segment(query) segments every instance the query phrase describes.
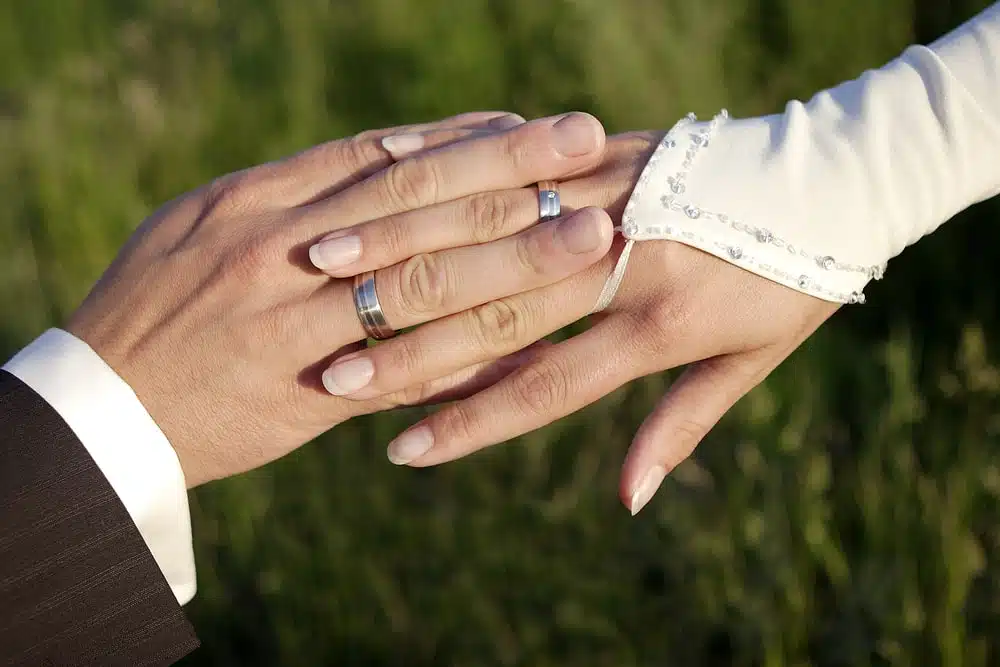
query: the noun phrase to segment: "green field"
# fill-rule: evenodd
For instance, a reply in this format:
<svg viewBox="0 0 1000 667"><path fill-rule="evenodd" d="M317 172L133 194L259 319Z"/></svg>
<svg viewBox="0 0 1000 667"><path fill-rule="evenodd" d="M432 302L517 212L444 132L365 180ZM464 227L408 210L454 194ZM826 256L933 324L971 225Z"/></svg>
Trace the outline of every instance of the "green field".
<svg viewBox="0 0 1000 667"><path fill-rule="evenodd" d="M868 305L844 309L726 419L640 516L632 520L615 498L620 461L635 429L671 378L664 376L633 384L572 418L518 441L435 470L396 469L385 460L384 445L418 415L407 412L355 420L265 470L202 488L192 495L200 592L188 609L205 646L184 664L235 666L734 666L1000 665L1000 293L1000 206L990 201L892 262L885 280L868 289ZM0 352L9 353L69 314L131 231L155 205L218 175L363 129L433 118L473 109L504 108L532 117L574 108L593 112L613 131L668 127L689 110L708 116L725 105L736 115L762 114L887 61L913 41L928 42L990 3L985 0L6 0L0 7Z"/></svg>

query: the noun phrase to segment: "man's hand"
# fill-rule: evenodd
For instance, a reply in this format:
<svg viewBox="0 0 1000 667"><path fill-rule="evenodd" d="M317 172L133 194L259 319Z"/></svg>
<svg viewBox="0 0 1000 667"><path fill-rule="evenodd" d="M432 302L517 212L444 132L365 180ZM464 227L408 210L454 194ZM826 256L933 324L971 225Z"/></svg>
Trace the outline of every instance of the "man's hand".
<svg viewBox="0 0 1000 667"><path fill-rule="evenodd" d="M142 225L67 325L68 330L89 344L132 388L175 448L189 486L245 471L282 456L330 427L355 415L404 404L465 395L509 372L519 358L499 363L475 363L447 377L400 382L397 391L363 403L336 398L322 388L321 373L337 356L356 350L365 336L354 307L350 281L332 280L310 264L310 248L339 229L493 189L521 187L542 179L561 178L593 167L604 151L604 131L593 117L577 114L525 123L501 114L469 114L431 125L377 131L326 144L287 159L226 176L161 208ZM486 245L428 253L378 272L379 296L391 326L400 329L553 283L589 267L606 255L612 240L612 224L604 212L591 209L562 222L536 226L513 238L487 233L478 239ZM386 148L414 147L421 151L396 164ZM338 256L327 250L313 253L313 260ZM403 358L397 376L408 375Z"/></svg>
<svg viewBox="0 0 1000 667"><path fill-rule="evenodd" d="M739 398L756 385L834 312L838 307L768 281L695 249L672 242L642 242L635 247L626 278L613 303L588 332L554 346L533 350L528 361L490 388L441 410L399 436L388 448L393 462L423 467L449 461L548 424L583 407L636 378L686 364L691 364L639 430L625 462L620 491L623 502L634 514L651 498L667 473L691 454L701 439ZM439 377L466 366L514 352L588 314L616 262L617 251L587 271L556 284L507 298L425 325L416 331L350 357L355 365L362 359L373 368L368 384L349 395L359 401L396 391L409 382ZM519 229L529 221L537 204L533 188L482 194L369 223L356 230L366 246L382 250L363 255L351 269L359 271L390 264L398 259L388 248L414 253ZM603 164L583 176L561 183L561 199L569 207L601 206L618 222L644 165L663 135L638 133L610 138Z"/></svg>

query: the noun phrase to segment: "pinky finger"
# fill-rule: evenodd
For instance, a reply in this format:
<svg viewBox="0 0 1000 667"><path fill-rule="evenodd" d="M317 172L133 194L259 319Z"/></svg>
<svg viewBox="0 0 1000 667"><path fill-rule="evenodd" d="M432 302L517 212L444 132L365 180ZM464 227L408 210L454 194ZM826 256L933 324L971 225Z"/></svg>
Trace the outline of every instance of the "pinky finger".
<svg viewBox="0 0 1000 667"><path fill-rule="evenodd" d="M634 517L652 498L668 473L691 455L699 443L733 405L762 379L774 367L761 359L760 352L713 357L693 364L678 379L644 422L635 437L624 462L620 485L620 498Z"/></svg>

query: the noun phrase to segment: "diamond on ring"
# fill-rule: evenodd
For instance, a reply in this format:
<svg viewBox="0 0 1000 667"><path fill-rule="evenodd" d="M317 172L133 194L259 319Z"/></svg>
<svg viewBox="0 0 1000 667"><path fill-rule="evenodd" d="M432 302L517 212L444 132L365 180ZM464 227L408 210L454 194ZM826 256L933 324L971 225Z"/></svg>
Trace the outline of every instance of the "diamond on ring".
<svg viewBox="0 0 1000 667"><path fill-rule="evenodd" d="M557 218L561 215L561 205L558 184L553 181L542 181L537 184L538 190L540 222L545 222Z"/></svg>

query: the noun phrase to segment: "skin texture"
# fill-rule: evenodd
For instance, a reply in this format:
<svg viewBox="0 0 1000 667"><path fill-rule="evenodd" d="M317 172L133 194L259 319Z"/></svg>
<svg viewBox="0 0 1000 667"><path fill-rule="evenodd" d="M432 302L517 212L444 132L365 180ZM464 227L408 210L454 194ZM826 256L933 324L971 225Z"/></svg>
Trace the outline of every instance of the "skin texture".
<svg viewBox="0 0 1000 667"><path fill-rule="evenodd" d="M389 459L401 464L428 466L450 461L540 427L580 409L636 378L687 364L686 370L637 432L621 472L620 497L633 514L648 502L666 475L693 452L698 443L736 401L755 386L839 307L779 285L693 248L669 241L648 241L635 246L624 283L608 310L591 319L593 327L579 336L541 350L500 381L478 393L441 409L402 434L389 447ZM457 369L513 353L588 314L612 270L624 243L618 238L613 252L592 268L560 282L432 322L372 350L361 351L347 358L354 364L367 363L371 368L370 381L346 395L361 402L397 390L407 382L445 376ZM485 193L367 223L356 230L367 251L339 276L391 264L403 256L517 232L538 216L537 193L533 187ZM642 131L609 138L602 164L578 177L560 182L564 210L600 206L617 223L642 169L663 134Z"/></svg>
<svg viewBox="0 0 1000 667"><path fill-rule="evenodd" d="M599 122L587 115L573 114L526 123L508 114L468 114L430 125L376 131L322 145L291 157L223 177L162 207L143 223L67 325L69 331L89 344L131 387L175 448L189 487L252 469L282 456L326 430L354 416L399 406L462 397L498 380L533 353L473 363L437 378L401 383L397 390L363 402L334 397L322 387L321 372L334 359L357 350L365 335L353 306L351 281L335 280L312 267L308 250L321 239L350 226L490 190L522 187L542 179L564 178L591 168L602 159L605 137ZM580 212L569 224L536 226L515 237L484 238L478 248L407 254L408 261L381 269L376 276L380 299L392 326L401 328L429 321L520 292L556 283L593 265L609 252L613 225L605 212L593 209ZM382 139L401 136L420 138L417 152L395 162ZM475 266L489 266L502 280L460 280Z"/></svg>

